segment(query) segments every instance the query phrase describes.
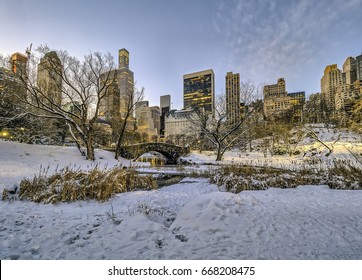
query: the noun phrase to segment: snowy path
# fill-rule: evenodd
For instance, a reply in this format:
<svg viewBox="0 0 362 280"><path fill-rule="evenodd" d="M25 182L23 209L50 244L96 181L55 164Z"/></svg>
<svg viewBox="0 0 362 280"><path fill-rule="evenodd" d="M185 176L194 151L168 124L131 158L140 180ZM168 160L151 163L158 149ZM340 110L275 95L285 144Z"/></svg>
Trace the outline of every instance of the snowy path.
<svg viewBox="0 0 362 280"><path fill-rule="evenodd" d="M362 259L362 212L361 207L362 191L344 191L332 190L324 186L303 186L296 189L270 189L266 191L253 191L236 194L219 192L216 186L208 184L206 180L186 179L179 184L153 191L120 194L111 201L116 220L123 220L119 225L108 218L107 212L111 212L111 203L84 202L54 205L47 205L16 201L12 203L0 201L0 259L7 259Z"/></svg>

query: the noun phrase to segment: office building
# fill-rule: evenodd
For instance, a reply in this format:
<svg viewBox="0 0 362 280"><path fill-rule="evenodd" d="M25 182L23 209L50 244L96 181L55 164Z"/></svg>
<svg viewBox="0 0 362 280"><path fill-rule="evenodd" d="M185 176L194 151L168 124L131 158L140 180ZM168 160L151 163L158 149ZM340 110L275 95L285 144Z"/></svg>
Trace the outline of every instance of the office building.
<svg viewBox="0 0 362 280"><path fill-rule="evenodd" d="M174 144L181 145L189 144L187 138L195 136L199 133L199 129L194 126L191 119L194 112L191 108L188 110L172 110L166 115L165 120L165 138L169 141L173 142Z"/></svg>
<svg viewBox="0 0 362 280"><path fill-rule="evenodd" d="M26 87L21 79L22 74L27 74L27 65L28 57L20 53L15 53L10 57L9 64L3 65L7 67L0 67L0 103L1 107L0 114L3 117L12 117L20 112L19 107L20 103L27 98L27 92Z"/></svg>
<svg viewBox="0 0 362 280"><path fill-rule="evenodd" d="M332 64L334 65L329 65L325 68L323 77L321 79L321 90L323 101L325 108L325 110L331 114L335 111L335 98L337 90L338 87L342 85L342 73L340 69L338 69L336 64Z"/></svg>
<svg viewBox="0 0 362 280"><path fill-rule="evenodd" d="M303 107L305 103L305 92L287 93L286 88L286 84L284 78L278 79L277 84L266 85L263 90L264 98L264 102L263 106L264 114L267 119L273 119L282 120L290 122L297 122L302 120L302 115Z"/></svg>
<svg viewBox="0 0 362 280"><path fill-rule="evenodd" d="M342 125L346 124L348 117L351 113L356 102L361 96L360 80L362 64L362 55L355 57L347 57L343 65L342 71L337 68L337 65L330 65L326 67L325 73L321 81L321 86L323 98L325 105L325 109L330 118Z"/></svg>
<svg viewBox="0 0 362 280"><path fill-rule="evenodd" d="M288 119L292 122L299 122L303 120L303 111L305 104L306 100L305 93L306 92L303 91L299 92L287 93L287 98L289 98L289 102L288 115Z"/></svg>
<svg viewBox="0 0 362 280"><path fill-rule="evenodd" d="M109 87L106 93L104 98L100 101L100 117L108 121L113 117L118 115L123 116L127 111L128 104L134 100L132 100L134 91L134 76L133 72L129 68L129 52L124 48L119 50L118 55L118 69L112 70L110 74L109 72L102 74L105 76L109 75L112 79L113 85Z"/></svg>
<svg viewBox="0 0 362 280"><path fill-rule="evenodd" d="M122 48L124 49L119 50L119 67L117 77L118 75L118 81L120 100L120 110L121 114L125 114L123 113L127 111L127 105L130 101L128 98L133 97L134 89L134 74L129 68L129 53L126 49Z"/></svg>
<svg viewBox="0 0 362 280"><path fill-rule="evenodd" d="M160 107L158 106L142 106L141 108L140 115L138 121L138 131L142 133L142 132L146 133L150 136L158 136L160 131Z"/></svg>
<svg viewBox="0 0 362 280"><path fill-rule="evenodd" d="M171 95L163 95L161 96L160 97L160 108L168 108L170 111L171 107Z"/></svg>
<svg viewBox="0 0 362 280"><path fill-rule="evenodd" d="M6 104L13 105L9 107L9 113L15 113L11 112L12 108L17 106L20 101L19 98L26 98L26 89L25 87L19 78L12 70L2 67L0 67L0 104L2 105ZM2 115L8 108L2 106L2 112L0 112Z"/></svg>
<svg viewBox="0 0 362 280"><path fill-rule="evenodd" d="M343 82L341 83L346 84L352 84L356 81L357 77L356 68L356 59L352 57L348 57L345 61L343 65L342 80Z"/></svg>
<svg viewBox="0 0 362 280"><path fill-rule="evenodd" d="M61 106L62 100L62 73L63 69L62 64L56 52L52 51L44 55L41 59L38 65L37 78L37 85L40 90L41 94L39 97L47 103L52 105Z"/></svg>
<svg viewBox="0 0 362 280"><path fill-rule="evenodd" d="M143 109L143 108L148 107L149 107L149 101L143 100L145 101L141 101L137 102L136 106L135 107L134 116L137 121L139 121L140 117L141 117L141 113Z"/></svg>
<svg viewBox="0 0 362 280"><path fill-rule="evenodd" d="M356 78L358 81L362 81L362 53L361 55L356 57Z"/></svg>
<svg viewBox="0 0 362 280"><path fill-rule="evenodd" d="M284 78L279 78L276 84L269 85L265 85L263 90L264 100L263 108L264 110L264 114L267 118L271 116L276 114L282 110L286 110L289 106L287 97L287 93L285 87L285 82Z"/></svg>
<svg viewBox="0 0 362 280"><path fill-rule="evenodd" d="M214 77L214 73L212 69L203 71L187 74L183 76L184 96L184 109L190 109L203 110L207 112L214 113L215 106Z"/></svg>
<svg viewBox="0 0 362 280"><path fill-rule="evenodd" d="M241 119L241 115L240 94L240 76L238 73L234 74L232 72L228 72L225 78L226 82L225 88L226 90L226 119L228 124L230 125L234 125L239 123Z"/></svg>
<svg viewBox="0 0 362 280"><path fill-rule="evenodd" d="M165 117L171 109L171 96L169 95L162 95L164 96L160 96L160 114L161 112L160 119L160 137L163 138L164 138L165 134Z"/></svg>

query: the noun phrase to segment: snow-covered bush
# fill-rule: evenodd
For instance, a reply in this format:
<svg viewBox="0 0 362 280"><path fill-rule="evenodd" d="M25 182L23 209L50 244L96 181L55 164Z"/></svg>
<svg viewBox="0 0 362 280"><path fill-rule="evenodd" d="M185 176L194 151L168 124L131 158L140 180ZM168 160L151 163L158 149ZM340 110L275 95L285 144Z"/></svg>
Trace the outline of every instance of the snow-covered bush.
<svg viewBox="0 0 362 280"><path fill-rule="evenodd" d="M246 190L264 190L268 188L293 188L302 185L327 185L333 189L362 189L362 168L359 164L354 164L349 161L335 160L332 166L326 169L320 169L306 165L302 168L296 171L285 170L269 167L258 167L235 165L221 167L216 173L210 176L210 182L218 185L223 190L236 193Z"/></svg>
<svg viewBox="0 0 362 280"><path fill-rule="evenodd" d="M31 180L27 179L23 179L20 184L19 198L22 200L28 200L36 202L49 203L68 202L82 200L94 199L102 202L108 200L113 194L137 190L148 190L156 188L156 181L150 176L140 176L133 170L119 168L115 168L110 170L101 170L96 167L90 171L74 170L66 168L50 176L40 173Z"/></svg>

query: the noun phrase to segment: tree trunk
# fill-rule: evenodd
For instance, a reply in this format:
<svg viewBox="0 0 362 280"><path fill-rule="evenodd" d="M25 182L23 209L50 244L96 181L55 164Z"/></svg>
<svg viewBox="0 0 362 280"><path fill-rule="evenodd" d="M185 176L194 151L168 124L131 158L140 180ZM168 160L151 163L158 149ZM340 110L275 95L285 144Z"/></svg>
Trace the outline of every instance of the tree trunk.
<svg viewBox="0 0 362 280"><path fill-rule="evenodd" d="M123 122L119 136L116 147L115 152L115 159L117 159L118 161L121 146L123 141L124 133L125 132L127 119L126 118Z"/></svg>
<svg viewBox="0 0 362 280"><path fill-rule="evenodd" d="M249 130L248 137L249 151L250 152L252 152L252 135L250 129Z"/></svg>
<svg viewBox="0 0 362 280"><path fill-rule="evenodd" d="M88 136L87 138L86 145L86 149L87 153L86 156L87 160L91 160L94 161L95 159L94 148L93 143L92 136Z"/></svg>
<svg viewBox="0 0 362 280"><path fill-rule="evenodd" d="M223 156L223 154L222 149L220 144L218 144L217 147L217 156L216 161L221 161Z"/></svg>
<svg viewBox="0 0 362 280"><path fill-rule="evenodd" d="M86 155L84 151L85 150L82 150L81 146L78 140L74 134L72 130L71 126L68 122L67 126L68 124L69 131L72 137L76 144L76 145L82 156L85 156Z"/></svg>

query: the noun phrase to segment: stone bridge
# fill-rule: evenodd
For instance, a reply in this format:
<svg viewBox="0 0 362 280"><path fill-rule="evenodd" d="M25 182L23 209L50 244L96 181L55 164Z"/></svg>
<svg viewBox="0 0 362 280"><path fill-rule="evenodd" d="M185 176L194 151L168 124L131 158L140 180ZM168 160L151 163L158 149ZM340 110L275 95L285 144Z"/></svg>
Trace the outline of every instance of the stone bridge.
<svg viewBox="0 0 362 280"><path fill-rule="evenodd" d="M187 154L190 152L190 148L188 147L177 146L172 144L162 143L141 143L139 144L135 144L126 146L122 146L120 150L120 155L127 159L133 159L135 160L142 155L146 153L154 151L159 153L166 157L167 161L166 164L176 164L179 157Z"/></svg>

